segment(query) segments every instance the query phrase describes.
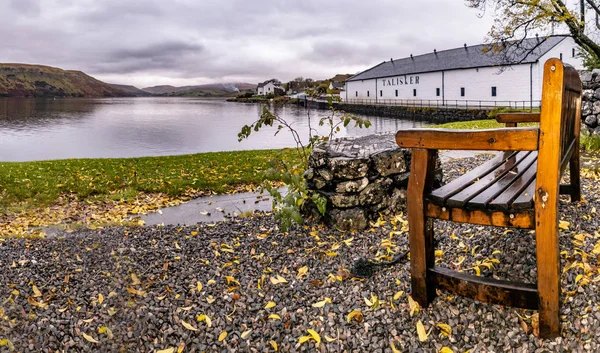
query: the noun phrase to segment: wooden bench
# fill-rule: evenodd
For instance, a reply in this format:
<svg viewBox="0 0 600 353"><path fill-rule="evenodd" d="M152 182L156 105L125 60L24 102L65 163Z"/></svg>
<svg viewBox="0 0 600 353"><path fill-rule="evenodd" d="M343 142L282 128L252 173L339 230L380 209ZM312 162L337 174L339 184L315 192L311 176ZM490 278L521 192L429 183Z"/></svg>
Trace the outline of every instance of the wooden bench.
<svg viewBox="0 0 600 353"><path fill-rule="evenodd" d="M396 139L398 146L413 149L407 198L408 202L412 297L423 306L427 306L434 298L437 286L480 301L539 310L539 336L546 338L559 335L560 260L559 255L558 201L559 193L569 194L571 201L580 201L579 145L580 113L582 85L576 70L557 59L549 59L544 67L541 114L502 114L496 120L506 124L508 128L463 131L440 129L411 129L397 132ZM536 229L537 283L512 282L470 275L436 266L434 262L433 219L437 219L476 224L529 229ZM438 149L459 150L493 150L504 151L491 160L437 189L433 189L433 175ZM560 185L561 177L568 164L570 171L570 185ZM539 121L539 127L516 127L517 123Z"/></svg>

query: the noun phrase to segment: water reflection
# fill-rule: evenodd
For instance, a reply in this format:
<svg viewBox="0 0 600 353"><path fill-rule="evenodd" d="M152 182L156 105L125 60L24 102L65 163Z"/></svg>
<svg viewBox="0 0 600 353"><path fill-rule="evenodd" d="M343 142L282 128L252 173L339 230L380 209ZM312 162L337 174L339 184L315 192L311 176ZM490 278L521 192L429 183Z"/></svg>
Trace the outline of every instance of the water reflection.
<svg viewBox="0 0 600 353"><path fill-rule="evenodd" d="M283 132L273 137L276 127L270 127L251 136L248 140L238 143L237 134L243 125L253 123L262 111L261 105L230 103L220 99L168 98L109 98L101 99L0 99L0 161L22 161L48 159L109 157L127 157L182 154L203 152L290 147L296 144L289 133ZM309 110L292 105L272 107L272 111L290 122L304 140L308 140L309 124L321 134L328 134L328 128L318 126L319 118L329 115L327 110ZM361 129L350 126L343 128L337 136L360 136L373 133L394 132L402 128L424 126L422 122L390 118L362 116L372 121L372 128Z"/></svg>

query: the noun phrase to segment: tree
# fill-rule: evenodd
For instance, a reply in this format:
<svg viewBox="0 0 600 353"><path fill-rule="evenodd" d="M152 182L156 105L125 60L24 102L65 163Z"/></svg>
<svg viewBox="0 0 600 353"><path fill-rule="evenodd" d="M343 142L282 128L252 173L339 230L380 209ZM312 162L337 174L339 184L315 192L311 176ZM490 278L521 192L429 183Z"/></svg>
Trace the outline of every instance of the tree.
<svg viewBox="0 0 600 353"><path fill-rule="evenodd" d="M499 51L512 47L519 48L527 37L531 37L533 33L548 33L551 28L563 26L567 28L570 35L583 51L582 55L590 58L586 61L597 62L600 58L600 45L594 40L600 32L598 23L600 14L600 0L580 0L579 9L567 8L564 0L465 0L467 6L480 10L482 15L489 8L494 9L495 21L488 34L488 41L491 46L492 50ZM596 16L596 23L586 24L585 10L590 10L592 14ZM524 50L533 51L535 47L530 47Z"/></svg>

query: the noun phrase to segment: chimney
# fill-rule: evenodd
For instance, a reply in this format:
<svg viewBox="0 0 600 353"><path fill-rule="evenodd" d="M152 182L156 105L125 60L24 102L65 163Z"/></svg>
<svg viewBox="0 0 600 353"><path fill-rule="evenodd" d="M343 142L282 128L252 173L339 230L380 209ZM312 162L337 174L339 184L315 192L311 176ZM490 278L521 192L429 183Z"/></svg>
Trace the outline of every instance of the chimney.
<svg viewBox="0 0 600 353"><path fill-rule="evenodd" d="M437 52L435 48L434 51L434 53L437 57Z"/></svg>
<svg viewBox="0 0 600 353"><path fill-rule="evenodd" d="M467 49L467 45L465 42L464 45L464 49L467 50L469 49Z"/></svg>
<svg viewBox="0 0 600 353"><path fill-rule="evenodd" d="M390 62L393 63L393 58L390 58Z"/></svg>
<svg viewBox="0 0 600 353"><path fill-rule="evenodd" d="M414 60L413 58L413 54L411 52L410 57L410 58Z"/></svg>

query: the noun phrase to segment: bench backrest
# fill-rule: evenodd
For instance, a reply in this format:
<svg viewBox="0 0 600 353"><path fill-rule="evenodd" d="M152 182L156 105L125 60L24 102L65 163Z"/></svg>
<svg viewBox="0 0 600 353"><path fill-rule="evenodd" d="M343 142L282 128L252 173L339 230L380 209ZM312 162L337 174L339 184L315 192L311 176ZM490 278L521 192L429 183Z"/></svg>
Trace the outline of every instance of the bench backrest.
<svg viewBox="0 0 600 353"><path fill-rule="evenodd" d="M579 148L582 84L578 73L573 67L563 64L559 59L553 58L545 63L544 70L540 119L539 165L550 164L559 169L561 174L575 149Z"/></svg>

